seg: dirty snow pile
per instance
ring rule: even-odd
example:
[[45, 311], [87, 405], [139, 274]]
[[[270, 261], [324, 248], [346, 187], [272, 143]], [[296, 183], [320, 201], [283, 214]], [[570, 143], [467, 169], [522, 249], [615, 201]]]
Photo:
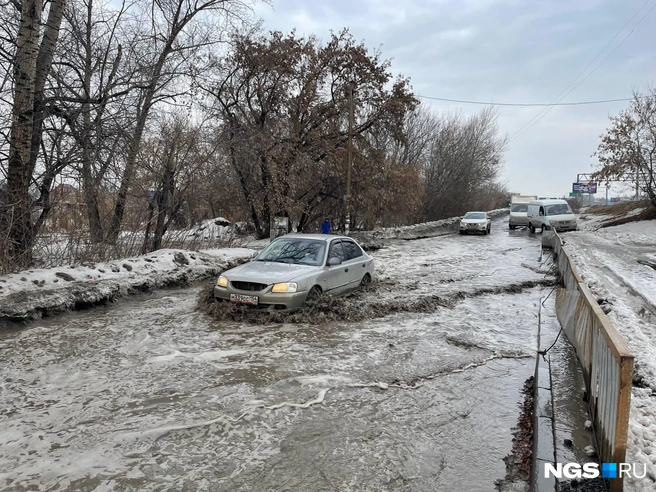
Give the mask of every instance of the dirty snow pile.
[[147, 291], [153, 288], [187, 284], [196, 280], [213, 276], [224, 270], [244, 261], [251, 256], [254, 250], [243, 248], [226, 248], [195, 252], [183, 250], [164, 249], [138, 257], [101, 263], [63, 267], [29, 270], [0, 277], [0, 319], [37, 319], [42, 316], [80, 307], [107, 302], [135, 291]]
[[225, 238], [233, 234], [234, 230], [231, 222], [221, 216], [216, 218], [204, 221], [195, 228], [184, 231], [180, 231], [178, 232], [189, 237], [201, 237], [202, 239]]
[[639, 491], [656, 490], [656, 396], [656, 220], [635, 222], [596, 230], [584, 230], [564, 235], [565, 249], [572, 259], [581, 276], [604, 306], [610, 309], [608, 315], [627, 343], [630, 351], [635, 355], [634, 387], [632, 395], [627, 462], [646, 463], [648, 467], [648, 475], [653, 481], [648, 479], [629, 481], [625, 490]]

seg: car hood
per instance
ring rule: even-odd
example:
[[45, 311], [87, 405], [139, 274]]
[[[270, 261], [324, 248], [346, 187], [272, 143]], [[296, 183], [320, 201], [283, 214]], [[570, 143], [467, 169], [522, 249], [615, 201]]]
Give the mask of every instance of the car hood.
[[283, 282], [290, 281], [301, 275], [322, 267], [294, 264], [289, 264], [277, 262], [255, 261], [251, 261], [227, 271], [223, 273], [229, 280], [248, 281], [268, 284], [278, 282]]
[[513, 216], [523, 217], [527, 217], [527, 212], [510, 212], [510, 215]]
[[487, 222], [487, 220], [485, 219], [462, 219], [461, 222], [465, 224], [483, 224]]

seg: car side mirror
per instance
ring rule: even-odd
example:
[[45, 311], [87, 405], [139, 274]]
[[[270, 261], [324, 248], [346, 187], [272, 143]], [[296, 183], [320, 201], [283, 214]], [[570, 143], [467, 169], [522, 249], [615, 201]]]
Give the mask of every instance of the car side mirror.
[[328, 261], [328, 266], [336, 266], [342, 263], [342, 261], [339, 257], [333, 256], [335, 257], [331, 257]]
[[258, 253], [260, 252], [256, 251], [251, 254], [250, 259], [253, 260], [260, 254]]

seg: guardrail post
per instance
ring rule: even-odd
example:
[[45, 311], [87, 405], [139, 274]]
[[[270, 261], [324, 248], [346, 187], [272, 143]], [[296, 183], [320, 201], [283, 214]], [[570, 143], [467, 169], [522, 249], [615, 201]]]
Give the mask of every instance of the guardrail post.
[[[613, 462], [618, 463], [623, 463], [626, 458], [626, 445], [628, 438], [628, 429], [630, 409], [630, 404], [634, 361], [634, 356], [620, 356], [619, 364], [620, 368], [619, 373], [619, 392], [617, 416], [615, 424], [616, 428], [615, 447], [613, 454]], [[622, 492], [623, 488], [623, 480], [619, 478], [611, 480], [611, 492]]]

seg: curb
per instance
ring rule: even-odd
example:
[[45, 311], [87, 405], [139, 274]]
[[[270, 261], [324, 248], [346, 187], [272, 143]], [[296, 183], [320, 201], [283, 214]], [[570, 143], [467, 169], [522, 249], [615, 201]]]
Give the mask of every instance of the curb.
[[543, 349], [540, 335], [541, 321], [540, 313], [538, 316], [538, 352], [536, 356], [534, 379], [533, 431], [533, 456], [531, 469], [530, 490], [534, 492], [556, 492], [556, 480], [554, 476], [545, 479], [543, 471], [546, 463], [555, 466], [556, 459], [555, 432], [551, 371], [550, 366], [550, 358], [545, 356], [541, 353]]

